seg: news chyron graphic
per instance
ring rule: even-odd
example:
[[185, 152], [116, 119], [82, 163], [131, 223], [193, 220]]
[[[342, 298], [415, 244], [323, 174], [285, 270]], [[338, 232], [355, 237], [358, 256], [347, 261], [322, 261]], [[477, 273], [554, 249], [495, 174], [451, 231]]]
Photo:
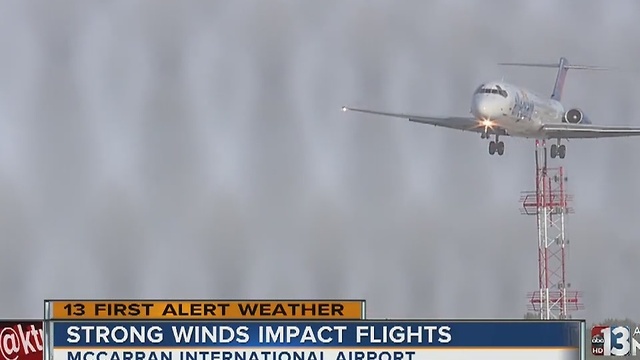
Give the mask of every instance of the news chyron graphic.
[[640, 350], [640, 327], [631, 328], [626, 326], [594, 326], [591, 330], [591, 353], [596, 356], [637, 356], [638, 350]]
[[1, 360], [43, 360], [43, 325], [42, 321], [0, 321], [0, 352]]
[[282, 319], [315, 320], [319, 319], [334, 320], [344, 320], [365, 319], [365, 300], [335, 300], [287, 301], [277, 300], [255, 301], [251, 300], [235, 301], [224, 300], [220, 301], [207, 300], [203, 301], [186, 300], [154, 301], [145, 300], [129, 301], [112, 301], [90, 300], [69, 301], [47, 300], [45, 304], [45, 314], [55, 320], [87, 319], [104, 320], [124, 319], [167, 320], [211, 320], [218, 319], [229, 320]]
[[[45, 360], [425, 360], [429, 359], [474, 360], [480, 359], [503, 360], [560, 360], [579, 359], [585, 335], [584, 321], [465, 321], [381, 320], [348, 319], [350, 301], [337, 302], [307, 301], [303, 302], [245, 301], [240, 303], [258, 309], [264, 304], [265, 312], [240, 312], [245, 318], [237, 321], [237, 303], [209, 301], [199, 303], [190, 301], [124, 301], [120, 302], [84, 301], [55, 302], [45, 303]], [[303, 303], [309, 310], [312, 304], [317, 304], [316, 308], [304, 318], [295, 317], [292, 308], [300, 309]], [[288, 317], [274, 315], [276, 308], [289, 309]], [[227, 317], [221, 317], [219, 305], [225, 303]], [[82, 304], [82, 312], [74, 313], [74, 304]], [[318, 305], [344, 304], [344, 311], [338, 311], [339, 307]], [[208, 315], [203, 318], [207, 304], [211, 304]], [[177, 304], [182, 304], [183, 313], [179, 312]]]
[[52, 360], [428, 360], [432, 359], [453, 360], [489, 359], [494, 360], [534, 359], [559, 360], [579, 359], [579, 339], [569, 336], [571, 324], [555, 322], [508, 323], [486, 322], [440, 322], [370, 320], [366, 321], [312, 321], [304, 322], [296, 321], [194, 322], [143, 321], [137, 322], [54, 322]]
[[[99, 336], [98, 345], [103, 345], [104, 330], [112, 329], [114, 336], [139, 336], [140, 344], [147, 343], [143, 337], [152, 333], [131, 334], [125, 330], [131, 329], [143, 331], [150, 331], [156, 327], [141, 324], [140, 321], [158, 321], [154, 324], [164, 324], [168, 321], [180, 321], [185, 327], [194, 321], [202, 321], [201, 327], [211, 326], [215, 329], [218, 322], [238, 320], [249, 322], [263, 320], [278, 320], [282, 321], [301, 320], [324, 320], [331, 321], [360, 320], [366, 318], [365, 300], [44, 300], [44, 359], [52, 359], [56, 356], [53, 351], [55, 343], [54, 329], [58, 326], [74, 326], [87, 332], [82, 336], [89, 341], [93, 335]], [[104, 353], [89, 352], [83, 353], [82, 358], [88, 360], [135, 360], [131, 358], [119, 358], [119, 354], [134, 354], [130, 351], [122, 353], [114, 352], [106, 358]], [[111, 344], [127, 345], [111, 340], [104, 340]], [[125, 321], [118, 327], [114, 327], [114, 321]], [[96, 334], [91, 331], [101, 331]]]

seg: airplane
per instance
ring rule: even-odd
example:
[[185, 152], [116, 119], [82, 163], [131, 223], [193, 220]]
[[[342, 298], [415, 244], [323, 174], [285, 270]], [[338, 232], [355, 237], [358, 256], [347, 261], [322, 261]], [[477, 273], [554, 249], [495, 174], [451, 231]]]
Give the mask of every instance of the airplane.
[[456, 117], [439, 117], [386, 112], [342, 106], [342, 111], [351, 111], [406, 119], [410, 121], [459, 130], [480, 133], [483, 139], [495, 138], [489, 142], [489, 155], [504, 155], [505, 145], [501, 138], [505, 136], [540, 139], [555, 139], [556, 143], [551, 145], [550, 157], [564, 159], [566, 154], [566, 146], [561, 142], [564, 139], [626, 137], [640, 135], [640, 127], [597, 125], [590, 120], [580, 108], [565, 109], [561, 102], [563, 89], [567, 73], [569, 69], [586, 70], [607, 70], [607, 68], [587, 65], [571, 65], [565, 57], [561, 57], [558, 63], [499, 63], [499, 65], [553, 68], [558, 68], [555, 83], [550, 97], [541, 96], [527, 89], [500, 81], [487, 82], [477, 87], [472, 96], [470, 112], [472, 116]]

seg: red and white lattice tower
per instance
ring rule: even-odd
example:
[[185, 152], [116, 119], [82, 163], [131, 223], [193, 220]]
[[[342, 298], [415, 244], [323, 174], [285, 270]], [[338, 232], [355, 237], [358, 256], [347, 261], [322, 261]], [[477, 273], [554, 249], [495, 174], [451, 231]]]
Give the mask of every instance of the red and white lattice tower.
[[566, 268], [566, 253], [569, 242], [565, 234], [565, 215], [574, 212], [569, 204], [572, 199], [565, 191], [566, 176], [562, 167], [547, 167], [547, 148], [545, 140], [536, 140], [535, 156], [536, 160], [536, 190], [522, 193], [522, 213], [526, 215], [535, 215], [537, 219], [538, 235], [538, 277], [539, 289], [528, 294], [529, 302], [529, 310], [533, 310], [539, 314], [540, 319], [565, 319], [570, 318], [570, 312], [583, 309], [584, 305], [580, 302], [581, 292], [569, 290], [571, 284], [567, 281]]

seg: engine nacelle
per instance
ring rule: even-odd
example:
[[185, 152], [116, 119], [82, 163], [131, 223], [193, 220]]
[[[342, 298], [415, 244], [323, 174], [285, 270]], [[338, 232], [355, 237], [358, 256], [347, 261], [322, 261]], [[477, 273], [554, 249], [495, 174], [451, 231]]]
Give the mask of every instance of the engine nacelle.
[[591, 124], [591, 122], [586, 116], [580, 109], [575, 108], [567, 111], [564, 115], [562, 119], [562, 121], [566, 123], [577, 124]]

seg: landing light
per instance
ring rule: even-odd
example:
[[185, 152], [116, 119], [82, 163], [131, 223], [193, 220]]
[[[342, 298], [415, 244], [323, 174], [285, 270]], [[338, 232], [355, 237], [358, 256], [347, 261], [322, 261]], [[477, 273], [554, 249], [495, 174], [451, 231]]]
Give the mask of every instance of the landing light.
[[346, 106], [343, 106], [342, 109], [343, 112], [346, 112], [348, 110]]
[[489, 127], [493, 126], [493, 125], [492, 121], [488, 120], [483, 120], [482, 123], [483, 126], [487, 126]]

